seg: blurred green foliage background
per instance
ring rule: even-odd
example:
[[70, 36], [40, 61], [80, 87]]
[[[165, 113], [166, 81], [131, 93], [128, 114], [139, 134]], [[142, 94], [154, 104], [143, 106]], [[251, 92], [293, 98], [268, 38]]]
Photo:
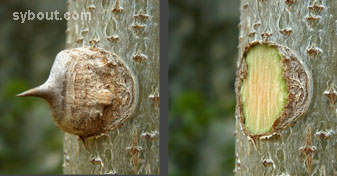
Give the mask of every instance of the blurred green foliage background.
[[234, 114], [235, 108], [235, 99], [234, 86], [238, 41], [239, 5], [240, 1], [236, 0], [212, 0], [208, 1], [202, 0], [169, 0], [169, 176], [188, 176], [186, 175], [201, 176], [234, 175], [233, 172], [235, 162], [234, 155], [234, 150], [235, 140], [234, 136], [235, 124]]
[[62, 174], [62, 168], [61, 166], [63, 157], [62, 144], [62, 133], [54, 124], [52, 119], [46, 102], [37, 98], [19, 98], [14, 96], [23, 91], [41, 84], [47, 79], [53, 61], [57, 53], [61, 50], [65, 48], [65, 37], [66, 21], [52, 21], [35, 19], [31, 21], [22, 22], [13, 20], [13, 12], [26, 12], [29, 10], [36, 14], [39, 12], [54, 12], [56, 9], [62, 16], [66, 11], [66, 1], [42, 0], [2, 0], [0, 3], [0, 96], [0, 174]]

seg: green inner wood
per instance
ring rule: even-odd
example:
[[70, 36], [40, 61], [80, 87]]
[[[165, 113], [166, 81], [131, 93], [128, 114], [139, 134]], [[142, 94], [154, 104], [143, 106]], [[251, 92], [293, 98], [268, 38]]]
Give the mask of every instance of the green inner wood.
[[269, 132], [272, 130], [272, 126], [274, 122], [281, 114], [284, 109], [287, 99], [288, 91], [286, 86], [286, 82], [282, 75], [283, 71], [281, 63], [281, 55], [276, 47], [258, 44], [250, 48], [246, 56], [246, 62], [248, 66], [247, 76], [243, 81], [240, 92], [242, 100], [243, 112], [245, 120], [245, 125], [248, 131], [252, 134], [261, 134]]

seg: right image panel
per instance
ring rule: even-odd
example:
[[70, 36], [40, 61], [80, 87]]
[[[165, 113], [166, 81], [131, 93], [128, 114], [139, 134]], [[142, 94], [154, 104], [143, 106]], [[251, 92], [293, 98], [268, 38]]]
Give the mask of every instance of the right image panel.
[[268, 0], [249, 1], [245, 0], [228, 2], [219, 0], [209, 1], [187, 1], [169, 0], [169, 157], [169, 175], [198, 175], [272, 176], [315, 175], [324, 176], [337, 175], [337, 148], [336, 144], [337, 124], [337, 89], [336, 70], [337, 34], [336, 30], [337, 12], [337, 2], [314, 0], [305, 1], [291, 0], [272, 1]]

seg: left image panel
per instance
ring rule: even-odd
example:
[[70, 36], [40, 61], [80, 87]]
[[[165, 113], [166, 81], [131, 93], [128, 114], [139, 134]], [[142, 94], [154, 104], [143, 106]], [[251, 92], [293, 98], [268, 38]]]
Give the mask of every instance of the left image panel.
[[143, 174], [160, 174], [159, 143], [159, 104], [159, 81], [160, 76], [159, 63], [159, 1], [55, 1], [47, 0], [21, 1], [2, 1], [1, 35], [4, 39], [0, 48], [1, 60], [0, 85], [0, 160], [0, 174]]

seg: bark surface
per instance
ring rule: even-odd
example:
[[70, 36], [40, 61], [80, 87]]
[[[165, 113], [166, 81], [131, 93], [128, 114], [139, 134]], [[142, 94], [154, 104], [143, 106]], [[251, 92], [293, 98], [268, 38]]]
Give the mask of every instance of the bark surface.
[[251, 176], [288, 175], [292, 176], [299, 175], [315, 175], [324, 176], [337, 175], [337, 159], [336, 132], [337, 124], [336, 107], [337, 61], [336, 57], [337, 47], [337, 1], [307, 0], [309, 1], [283, 0], [279, 1], [263, 0], [254, 1], [246, 0], [242, 0], [240, 9], [241, 13], [240, 34], [238, 67], [245, 49], [249, 44], [255, 41], [265, 42], [269, 42], [289, 48], [291, 52], [307, 66], [313, 83], [312, 92], [309, 108], [295, 124], [280, 131], [280, 135], [264, 140], [256, 139], [255, 144], [241, 131], [238, 114], [236, 114], [236, 162], [235, 171], [237, 176]]
[[[68, 0], [68, 11], [71, 15], [76, 12], [80, 15], [78, 20], [69, 19], [68, 23], [68, 27], [66, 31], [67, 37], [67, 48], [74, 48], [84, 46], [90, 46], [102, 48], [115, 54], [125, 61], [135, 74], [138, 80], [139, 91], [138, 104], [135, 111], [132, 116], [119, 127], [109, 132], [107, 136], [103, 136], [95, 138], [86, 139], [86, 147], [79, 141], [77, 136], [65, 133], [64, 138], [64, 158], [63, 169], [65, 174], [159, 174], [159, 60], [159, 1], [155, 0], [133, 1], [129, 0], [97, 1], [84, 0], [80, 1]], [[91, 20], [87, 19], [81, 20], [81, 12], [91, 12]]]

